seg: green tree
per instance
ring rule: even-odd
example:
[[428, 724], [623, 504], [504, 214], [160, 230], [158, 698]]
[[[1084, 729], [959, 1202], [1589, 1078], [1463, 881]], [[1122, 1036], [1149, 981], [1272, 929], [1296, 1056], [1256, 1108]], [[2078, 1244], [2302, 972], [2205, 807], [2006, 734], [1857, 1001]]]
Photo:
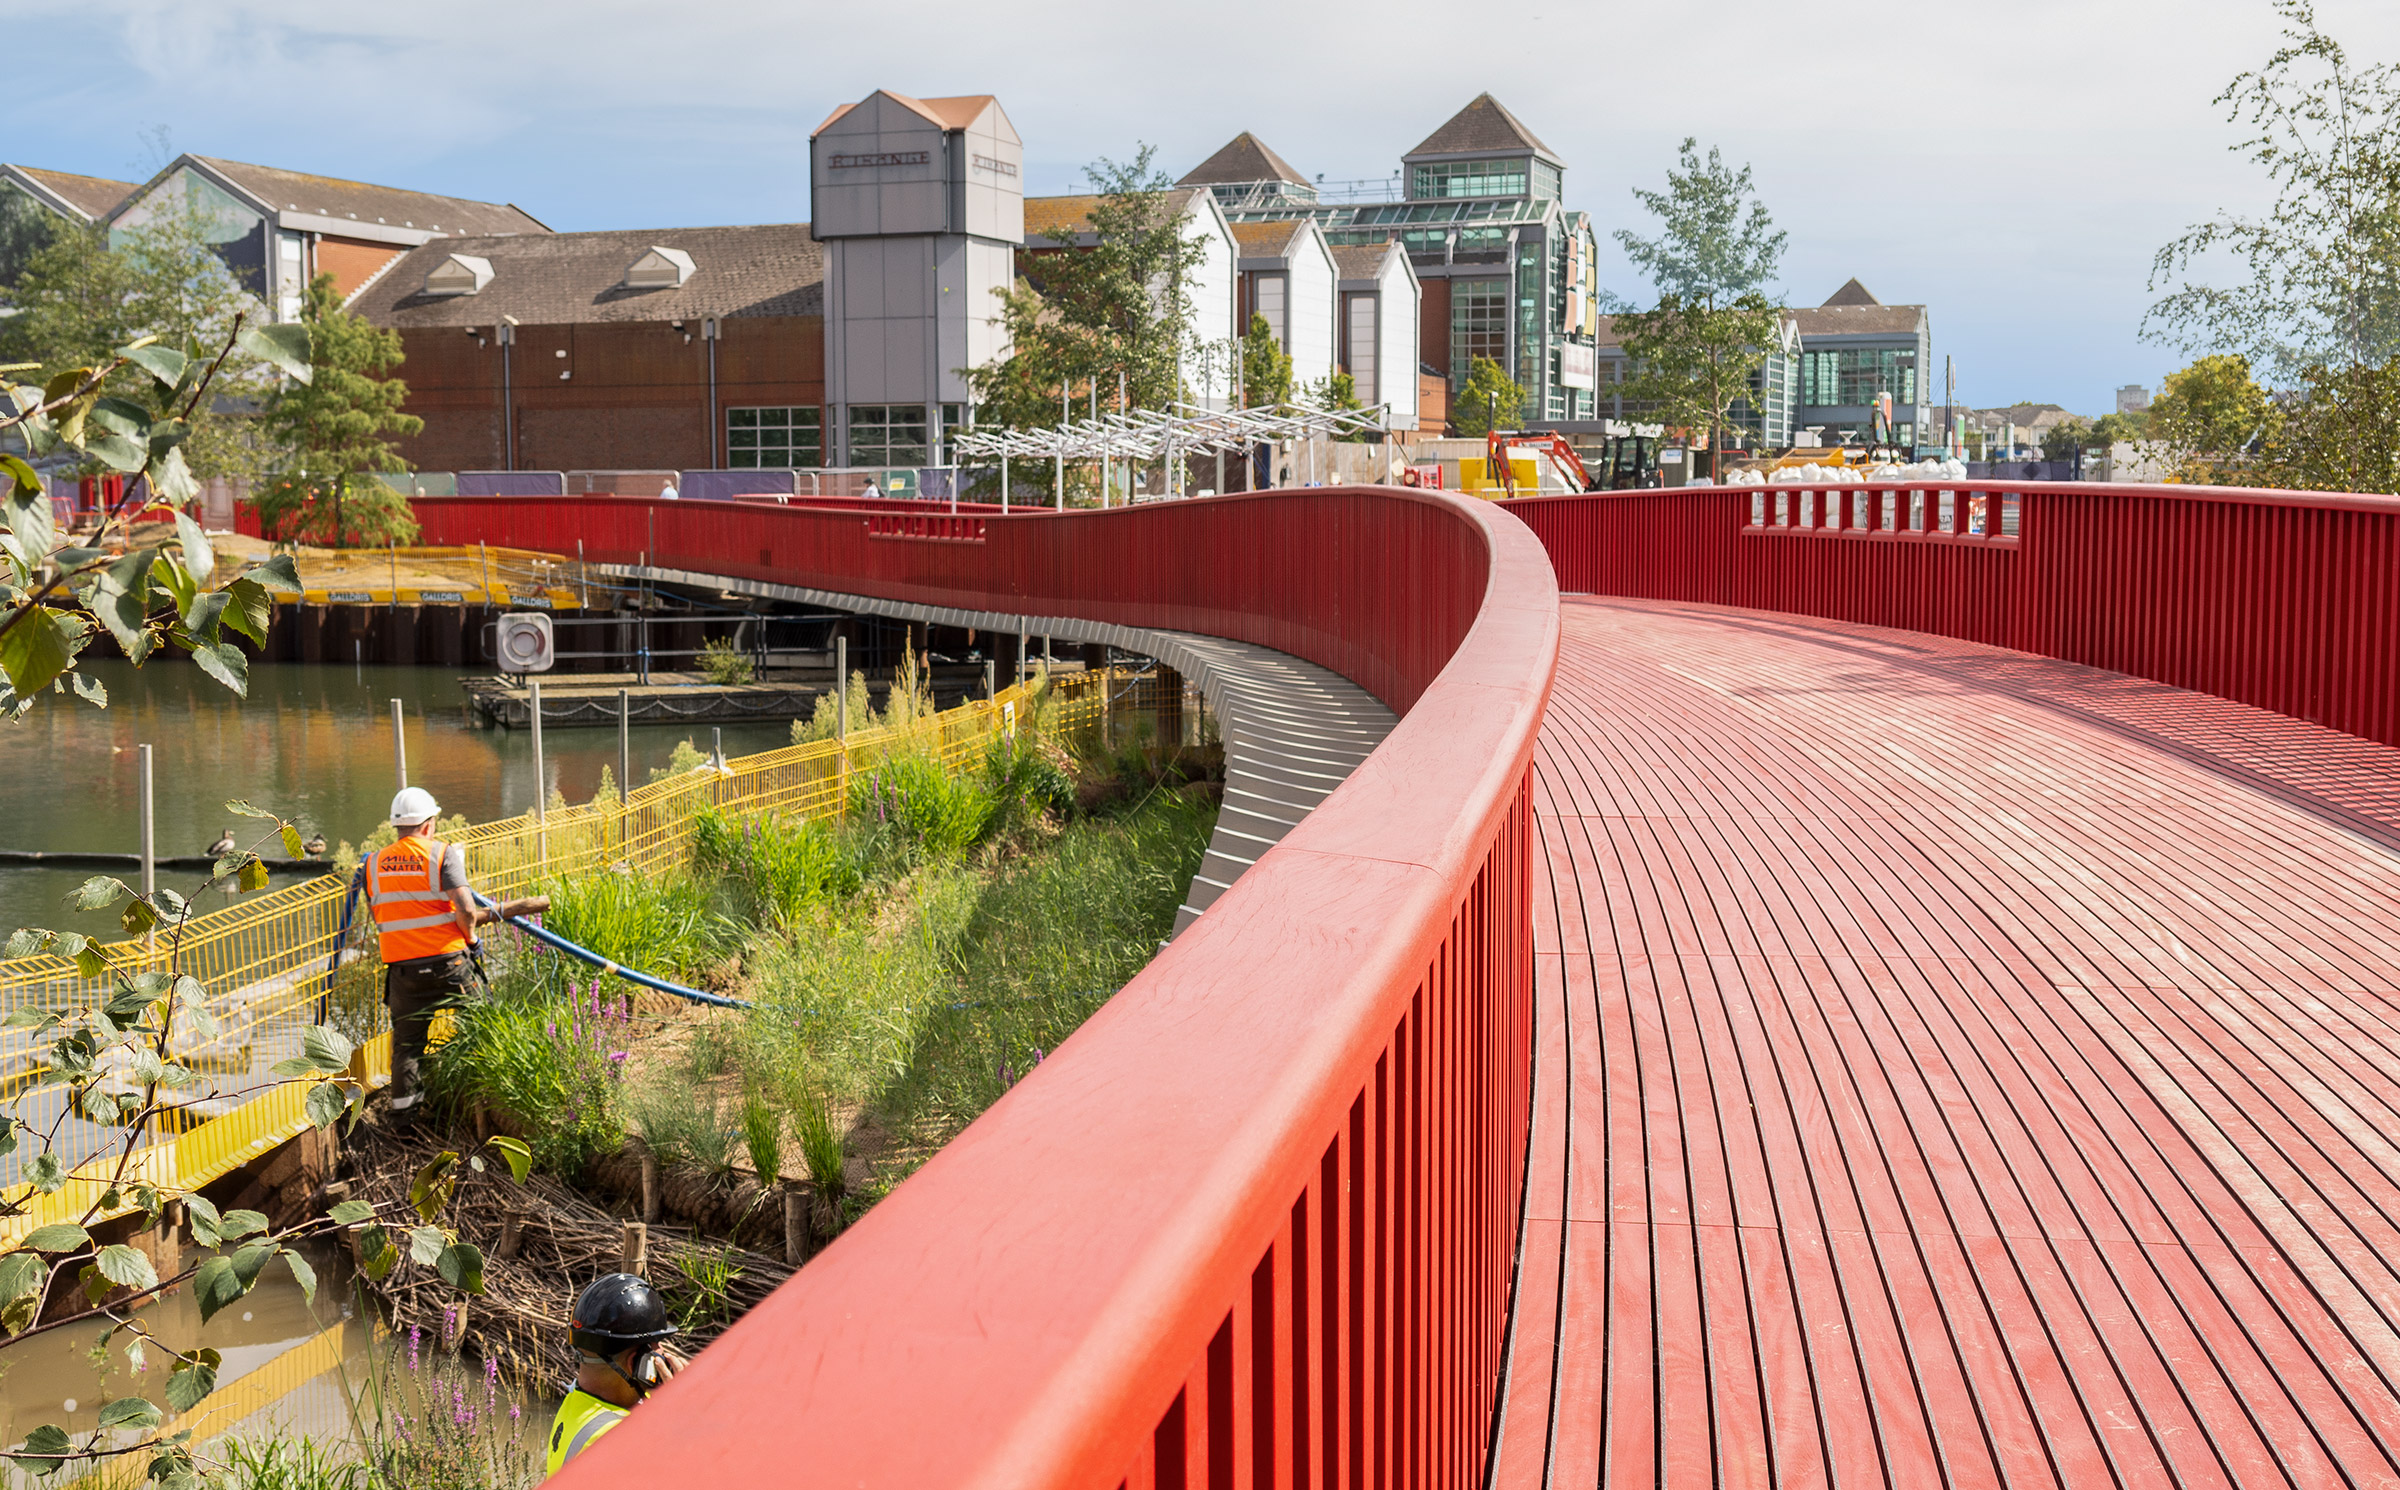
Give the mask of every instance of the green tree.
[[1000, 293], [1000, 319], [1010, 341], [1010, 355], [965, 373], [984, 421], [1012, 428], [1054, 428], [1062, 419], [1062, 387], [1075, 408], [1088, 410], [1090, 390], [1098, 388], [1103, 406], [1113, 408], [1120, 377], [1131, 408], [1165, 408], [1178, 399], [1185, 365], [1196, 350], [1191, 282], [1205, 247], [1204, 240], [1183, 235], [1178, 214], [1168, 195], [1174, 183], [1153, 165], [1154, 147], [1143, 145], [1130, 163], [1101, 159], [1085, 169], [1096, 196], [1083, 224], [1049, 233], [1054, 248], [1022, 256], [1017, 284]]
[[1291, 403], [1293, 395], [1293, 360], [1276, 339], [1270, 324], [1262, 314], [1254, 314], [1239, 347], [1241, 391], [1241, 402], [1248, 408], [1281, 408]]
[[8, 302], [10, 289], [33, 257], [52, 242], [58, 222], [55, 215], [13, 186], [0, 184], [0, 303]]
[[[182, 416], [188, 429], [179, 443], [183, 461], [196, 477], [256, 475], [266, 462], [253, 411], [273, 389], [275, 368], [234, 334], [237, 324], [258, 320], [260, 304], [217, 254], [215, 221], [194, 205], [115, 234], [101, 228], [60, 225], [20, 272], [9, 297], [16, 313], [0, 320], [0, 362], [30, 364], [44, 384], [72, 369], [114, 366], [114, 350], [145, 339], [190, 358], [223, 352], [207, 397]], [[102, 395], [140, 400], [152, 382], [141, 366], [126, 363], [109, 374]]]
[[1788, 235], [1776, 229], [1764, 204], [1752, 199], [1751, 168], [1728, 169], [1714, 146], [1702, 161], [1694, 139], [1687, 137], [1679, 148], [1679, 170], [1668, 170], [1666, 191], [1633, 190], [1638, 202], [1661, 223], [1657, 237], [1647, 239], [1623, 228], [1613, 234], [1629, 261], [1664, 294], [1710, 310], [1753, 292], [1765, 292], [1775, 275]]
[[1311, 382], [1303, 389], [1302, 398], [1310, 408], [1330, 412], [1355, 411], [1363, 407], [1357, 396], [1354, 377], [1346, 370], [1336, 369], [1325, 377]]
[[2051, 461], [2067, 461], [2073, 459], [2075, 452], [2089, 447], [2095, 441], [2092, 426], [2077, 418], [2068, 418], [2050, 427], [2042, 436], [2043, 459]]
[[1693, 139], [1684, 139], [1664, 191], [1635, 190], [1636, 199], [1660, 222], [1655, 238], [1620, 229], [1614, 235], [1629, 260], [1653, 282], [1658, 300], [1650, 311], [1621, 310], [1615, 320], [1632, 372], [1624, 395], [1662, 422], [1707, 431], [1710, 450], [1720, 449], [1732, 405], [1747, 398], [1770, 352], [1782, 345], [1782, 311], [1763, 293], [1774, 278], [1787, 238], [1753, 194], [1751, 168], [1730, 169], [1713, 146], [1703, 160]]
[[339, 547], [354, 539], [371, 544], [414, 541], [418, 530], [405, 497], [372, 474], [409, 469], [387, 438], [421, 433], [423, 420], [403, 412], [408, 385], [388, 374], [405, 359], [399, 332], [375, 326], [344, 308], [332, 275], [319, 275], [309, 287], [303, 321], [312, 335], [314, 377], [280, 392], [270, 405], [264, 423], [292, 464], [266, 482], [253, 499], [266, 531], [283, 540]]
[[2204, 485], [2255, 479], [2252, 474], [2234, 474], [2247, 453], [2264, 442], [2278, 413], [2266, 390], [2253, 380], [2249, 360], [2238, 353], [2203, 356], [2181, 371], [2168, 375], [2149, 411], [2148, 436], [2162, 444], [2176, 480]]
[[2400, 493], [2400, 365], [2377, 368], [2355, 366], [2339, 370], [2316, 366], [2303, 372], [2302, 387], [2278, 396], [2263, 432], [2258, 460], [2242, 472], [2245, 480], [2277, 488], [2387, 494]]
[[1619, 312], [1614, 321], [1632, 373], [1623, 390], [1629, 404], [1639, 404], [1650, 418], [1669, 425], [1707, 432], [1710, 450], [1720, 449], [1732, 405], [1747, 398], [1771, 348], [1781, 345], [1783, 311], [1753, 291], [1712, 307], [1669, 291], [1651, 311]]
[[1507, 376], [1498, 362], [1487, 357], [1471, 358], [1468, 380], [1450, 402], [1449, 430], [1453, 436], [1470, 438], [1482, 436], [1495, 429], [1509, 430], [1520, 426], [1530, 393]]
[[[2239, 351], [2279, 387], [2295, 382], [2314, 364], [2380, 368], [2400, 350], [2400, 69], [2390, 64], [2355, 67], [2340, 44], [2319, 29], [2310, 0], [2274, 0], [2286, 41], [2260, 68], [2240, 74], [2214, 98], [2249, 135], [2231, 147], [2262, 168], [2277, 191], [2275, 202], [2262, 218], [2225, 214], [2192, 227], [2156, 254], [2148, 288], [2165, 292], [2144, 317], [2144, 336], [2188, 352]], [[2218, 286], [2194, 278], [2204, 263], [2228, 260], [2247, 272], [2239, 282]]]

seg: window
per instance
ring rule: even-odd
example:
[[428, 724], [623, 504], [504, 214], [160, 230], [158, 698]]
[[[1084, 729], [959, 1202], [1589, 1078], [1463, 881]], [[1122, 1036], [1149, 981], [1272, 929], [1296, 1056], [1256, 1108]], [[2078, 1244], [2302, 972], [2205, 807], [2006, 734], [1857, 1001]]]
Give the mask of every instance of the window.
[[1862, 348], [1804, 352], [1801, 360], [1802, 404], [1813, 406], [1862, 406], [1872, 403], [1879, 393], [1891, 392], [1897, 405], [1912, 406], [1917, 402], [1917, 353], [1913, 350]]
[[1506, 367], [1509, 290], [1509, 282], [1501, 279], [1452, 280], [1452, 387], [1464, 387], [1474, 358], [1487, 358]]
[[1285, 305], [1286, 277], [1283, 273], [1259, 273], [1253, 278], [1253, 311], [1265, 318], [1278, 346], [1289, 351]]
[[734, 408], [727, 411], [727, 456], [729, 467], [737, 469], [783, 469], [816, 467], [822, 464], [821, 410], [815, 407], [791, 408]]
[[923, 466], [928, 460], [926, 409], [921, 405], [883, 406], [857, 405], [848, 409], [849, 463], [854, 466]]
[[1372, 404], [1378, 402], [1377, 387], [1378, 299], [1373, 294], [1355, 294], [1347, 297], [1348, 317], [1346, 366], [1353, 380], [1355, 396], [1363, 403]]
[[1532, 197], [1542, 200], [1560, 200], [1562, 195], [1562, 173], [1560, 167], [1537, 159], [1532, 162]]
[[1461, 262], [1503, 262], [1507, 251], [1509, 232], [1507, 227], [1493, 226], [1489, 227], [1467, 227], [1458, 229], [1454, 259]]
[[1456, 161], [1423, 164], [1413, 167], [1411, 197], [1420, 199], [1441, 198], [1518, 197], [1528, 195], [1528, 158]]

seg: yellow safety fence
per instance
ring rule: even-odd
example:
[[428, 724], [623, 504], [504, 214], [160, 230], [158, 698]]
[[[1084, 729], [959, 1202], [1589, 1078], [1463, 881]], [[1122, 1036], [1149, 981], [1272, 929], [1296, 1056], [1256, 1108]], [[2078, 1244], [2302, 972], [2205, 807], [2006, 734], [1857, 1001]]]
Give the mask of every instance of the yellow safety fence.
[[[188, 1191], [236, 1169], [303, 1131], [305, 1083], [273, 1080], [268, 1068], [298, 1052], [301, 1030], [322, 1020], [347, 882], [331, 874], [195, 918], [179, 939], [121, 941], [105, 949], [112, 963], [129, 974], [155, 969], [190, 973], [206, 988], [218, 1035], [175, 1054], [202, 1073], [254, 1080], [252, 1094], [233, 1093], [231, 1110], [179, 1125], [169, 1122], [121, 1173], [118, 1149], [75, 1170], [64, 1186], [0, 1222], [0, 1245], [54, 1220], [83, 1218], [117, 1178]], [[713, 763], [634, 790], [619, 801], [568, 807], [470, 827], [459, 834], [476, 887], [497, 900], [532, 892], [549, 881], [622, 865], [640, 874], [680, 866], [689, 858], [693, 819], [704, 805], [740, 815], [832, 818], [846, 806], [850, 774], [897, 754], [925, 751], [954, 768], [978, 758], [995, 735], [1013, 729], [1040, 685], [1030, 683], [915, 721]], [[0, 1015], [31, 1007], [87, 1006], [102, 997], [104, 984], [84, 977], [66, 958], [40, 957], [0, 962]], [[1069, 673], [1053, 679], [1048, 726], [1071, 729], [1103, 718], [1109, 673]], [[22, 1045], [0, 1057], [0, 1102], [16, 1097], [39, 1079], [40, 1052]], [[389, 1032], [361, 1044], [351, 1074], [371, 1087], [389, 1081]]]

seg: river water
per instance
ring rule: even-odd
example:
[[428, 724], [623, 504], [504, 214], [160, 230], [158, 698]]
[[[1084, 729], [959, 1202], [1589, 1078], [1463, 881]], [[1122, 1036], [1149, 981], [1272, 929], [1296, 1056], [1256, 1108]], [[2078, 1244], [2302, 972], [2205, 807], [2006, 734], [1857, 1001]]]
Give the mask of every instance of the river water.
[[[474, 727], [465, 707], [459, 671], [439, 668], [289, 664], [254, 664], [246, 702], [179, 662], [155, 663], [138, 671], [121, 661], [100, 661], [87, 669], [109, 689], [107, 710], [48, 694], [23, 721], [0, 725], [0, 850], [138, 852], [138, 744], [152, 744], [157, 854], [200, 855], [229, 826], [247, 843], [266, 825], [226, 814], [226, 800], [245, 799], [335, 843], [360, 841], [384, 819], [395, 783], [388, 701], [403, 699], [410, 783], [432, 789], [445, 811], [483, 822], [532, 810], [537, 796], [530, 734]], [[27, 924], [99, 934], [116, 931], [114, 917], [66, 910], [61, 897], [94, 873], [117, 873], [131, 884], [136, 871], [0, 867], [0, 934]], [[601, 728], [545, 730], [544, 787], [579, 803], [596, 794], [602, 768], [617, 763], [617, 732]], [[638, 785], [687, 738], [708, 749], [707, 727], [636, 725], [632, 732], [633, 774]], [[769, 749], [788, 742], [788, 723], [724, 726], [728, 755]], [[159, 884], [188, 892], [206, 881], [205, 870], [161, 870]], [[201, 902], [211, 908], [225, 902], [212, 891]]]

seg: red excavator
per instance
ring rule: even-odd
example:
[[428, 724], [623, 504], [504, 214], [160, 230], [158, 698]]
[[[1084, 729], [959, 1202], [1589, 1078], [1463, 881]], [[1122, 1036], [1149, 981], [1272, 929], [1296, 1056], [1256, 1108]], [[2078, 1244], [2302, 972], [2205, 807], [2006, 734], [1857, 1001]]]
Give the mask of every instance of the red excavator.
[[1522, 447], [1549, 459], [1571, 491], [1587, 492], [1651, 487], [1660, 484], [1656, 454], [1664, 430], [1659, 425], [1631, 425], [1608, 422], [1606, 466], [1598, 476], [1592, 474], [1563, 436], [1553, 431], [1492, 431], [1487, 437], [1487, 468], [1503, 489], [1504, 499], [1538, 494], [1538, 479], [1532, 491], [1519, 492], [1508, 452]]
[[[1487, 468], [1502, 487], [1505, 499], [1520, 496], [1509, 452], [1522, 448], [1530, 449], [1538, 455], [1547, 456], [1572, 491], [1585, 492], [1604, 489], [1588, 473], [1581, 460], [1562, 435], [1552, 431], [1495, 431], [1487, 435]], [[1530, 495], [1539, 493], [1538, 477], [1532, 490], [1521, 494]]]

